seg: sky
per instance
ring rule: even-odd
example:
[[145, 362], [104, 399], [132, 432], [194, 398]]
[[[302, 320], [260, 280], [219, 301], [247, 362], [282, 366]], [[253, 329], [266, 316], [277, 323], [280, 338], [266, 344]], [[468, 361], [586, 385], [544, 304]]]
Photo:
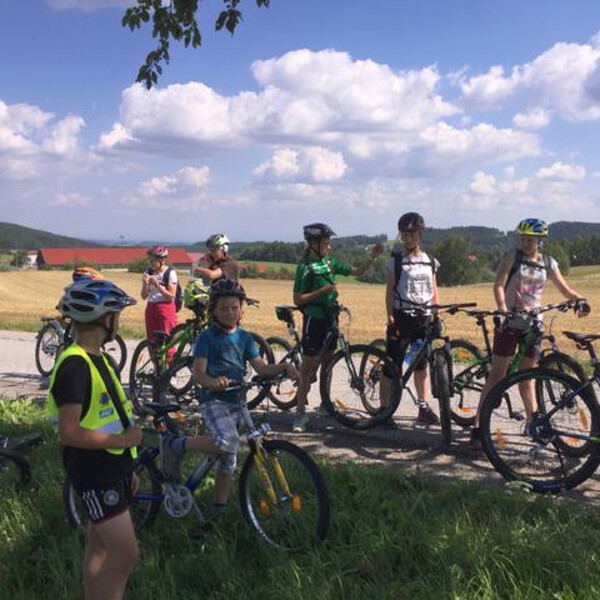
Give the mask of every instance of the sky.
[[234, 241], [301, 240], [302, 224], [325, 221], [340, 235], [386, 234], [393, 239], [398, 216], [407, 211], [419, 211], [431, 227], [483, 225], [510, 231], [521, 218], [600, 222], [600, 2], [596, 0], [383, 0], [271, 0], [270, 8], [258, 8], [254, 0], [242, 0], [243, 21], [233, 36], [213, 30], [222, 0], [200, 0], [199, 16], [203, 45], [195, 50], [172, 44], [171, 58], [156, 88], [149, 91], [134, 82], [137, 70], [155, 43], [148, 28], [132, 33], [120, 25], [127, 0], [0, 0], [0, 220], [81, 238], [123, 241], [194, 242], [223, 231]]

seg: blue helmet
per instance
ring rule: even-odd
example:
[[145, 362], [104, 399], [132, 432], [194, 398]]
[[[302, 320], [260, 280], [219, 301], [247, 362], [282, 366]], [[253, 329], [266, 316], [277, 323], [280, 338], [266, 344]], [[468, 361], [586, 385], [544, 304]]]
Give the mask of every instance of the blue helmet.
[[105, 280], [82, 279], [65, 288], [65, 292], [59, 303], [58, 308], [63, 316], [71, 318], [74, 322], [91, 323], [109, 313], [118, 313], [126, 307], [134, 305], [137, 301], [113, 283]]

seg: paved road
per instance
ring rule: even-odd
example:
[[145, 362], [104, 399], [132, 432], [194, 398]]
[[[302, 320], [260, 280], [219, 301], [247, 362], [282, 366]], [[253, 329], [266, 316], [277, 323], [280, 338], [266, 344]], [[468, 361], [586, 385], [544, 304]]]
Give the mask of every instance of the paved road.
[[[439, 427], [418, 427], [414, 421], [416, 410], [409, 400], [403, 399], [396, 417], [397, 429], [378, 428], [363, 432], [355, 432], [339, 425], [331, 419], [312, 414], [307, 433], [300, 435], [289, 433], [294, 414], [281, 412], [265, 402], [259, 408], [260, 412], [267, 413], [272, 427], [286, 437], [293, 437], [310, 452], [327, 456], [329, 460], [398, 465], [407, 471], [414, 471], [429, 475], [472, 480], [485, 480], [498, 485], [503, 485], [503, 479], [496, 473], [483, 455], [470, 452], [466, 445], [469, 433], [458, 430], [454, 431], [455, 443], [451, 449], [443, 448]], [[35, 334], [24, 332], [0, 331], [0, 396], [11, 399], [25, 396], [41, 400], [45, 399], [47, 382], [39, 376], [34, 362]], [[577, 489], [567, 493], [568, 497], [584, 500], [596, 504], [600, 503], [600, 482], [596, 476]], [[315, 384], [309, 398], [310, 405], [315, 407], [319, 403], [318, 388]], [[137, 340], [127, 341], [129, 357], [134, 350]], [[130, 369], [126, 364], [125, 374]]]

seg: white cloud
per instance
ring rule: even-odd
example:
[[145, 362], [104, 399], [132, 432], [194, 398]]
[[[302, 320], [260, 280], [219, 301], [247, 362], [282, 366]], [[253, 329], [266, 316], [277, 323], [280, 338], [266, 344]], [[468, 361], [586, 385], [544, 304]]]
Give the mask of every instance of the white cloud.
[[91, 198], [77, 193], [57, 193], [49, 202], [49, 206], [56, 207], [68, 208], [75, 207], [87, 207], [91, 205]]
[[550, 122], [551, 118], [549, 111], [538, 108], [526, 113], [517, 113], [513, 119], [514, 126], [524, 129], [540, 129], [546, 126]]
[[556, 162], [549, 166], [539, 169], [535, 176], [538, 180], [544, 180], [560, 182], [575, 182], [580, 181], [585, 178], [586, 172], [585, 167], [578, 165], [571, 165], [560, 162]]
[[[466, 105], [483, 109], [498, 108], [506, 105], [510, 101], [520, 100], [529, 108], [520, 118], [523, 122], [534, 123], [555, 113], [564, 119], [572, 121], [584, 121], [600, 119], [600, 35], [596, 35], [588, 44], [583, 44], [559, 42], [530, 62], [514, 66], [509, 74], [500, 66], [493, 66], [487, 73], [468, 78], [464, 75], [460, 85]], [[532, 119], [531, 114], [538, 115], [538, 119]]]
[[179, 194], [194, 193], [208, 184], [210, 180], [210, 170], [208, 166], [198, 168], [187, 166], [170, 175], [154, 177], [149, 180], [142, 183], [140, 187], [140, 195], [147, 197], [153, 197]]
[[341, 153], [328, 150], [322, 147], [311, 147], [297, 151], [287, 148], [277, 150], [270, 159], [255, 169], [254, 173], [257, 179], [264, 181], [307, 181], [321, 183], [336, 181], [342, 178], [347, 170], [347, 166]]

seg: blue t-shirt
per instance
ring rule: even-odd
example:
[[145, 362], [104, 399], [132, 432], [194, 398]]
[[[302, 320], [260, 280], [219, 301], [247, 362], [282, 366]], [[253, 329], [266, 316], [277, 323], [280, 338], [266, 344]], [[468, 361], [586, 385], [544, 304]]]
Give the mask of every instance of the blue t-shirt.
[[[259, 357], [259, 349], [253, 337], [239, 326], [233, 332], [229, 333], [214, 323], [210, 327], [201, 332], [195, 344], [193, 354], [194, 358], [202, 358], [207, 360], [207, 374], [212, 377], [224, 376], [235, 381], [243, 380], [246, 373], [247, 362]], [[198, 386], [197, 399], [199, 403], [217, 399], [232, 403], [238, 402], [244, 397], [245, 391], [232, 390], [225, 392], [219, 392]]]

